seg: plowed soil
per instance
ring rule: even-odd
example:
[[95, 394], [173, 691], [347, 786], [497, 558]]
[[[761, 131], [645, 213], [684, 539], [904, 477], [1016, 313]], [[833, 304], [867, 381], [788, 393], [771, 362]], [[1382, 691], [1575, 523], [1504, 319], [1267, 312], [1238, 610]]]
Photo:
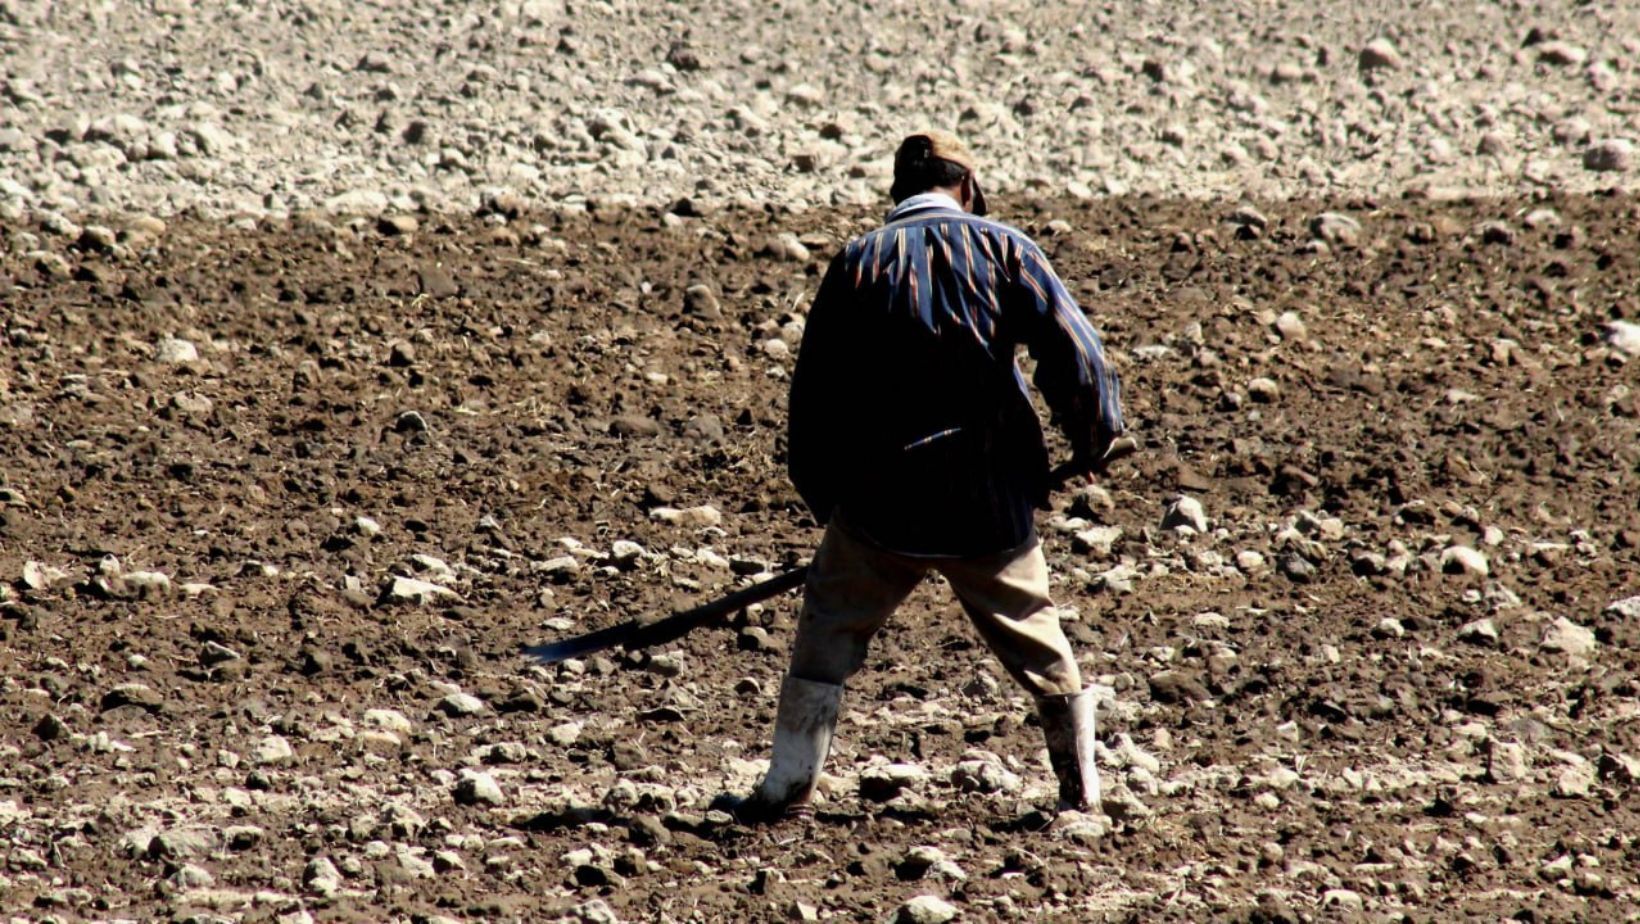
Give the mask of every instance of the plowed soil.
[[[756, 779], [797, 606], [793, 595], [661, 651], [534, 667], [519, 648], [709, 598], [806, 558], [820, 535], [783, 476], [788, 339], [835, 247], [876, 220], [868, 212], [728, 212], [680, 221], [641, 211], [490, 222], [431, 217], [409, 235], [307, 219], [233, 228], [183, 223], [114, 255], [67, 251], [68, 276], [52, 277], [16, 255], [0, 262], [7, 344], [0, 351], [0, 574], [10, 586], [0, 622], [1, 905], [22, 918], [229, 920], [585, 919], [885, 921], [913, 894], [945, 896], [971, 920], [1620, 919], [1633, 914], [1640, 846], [1637, 627], [1610, 603], [1640, 594], [1640, 366], [1601, 340], [1606, 321], [1640, 315], [1635, 201], [1619, 196], [1532, 201], [1358, 201], [1261, 205], [1264, 225], [1221, 204], [1141, 199], [1001, 203], [998, 213], [1037, 234], [1103, 334], [1123, 374], [1128, 415], [1149, 448], [1040, 522], [1085, 671], [1109, 693], [1099, 718], [1113, 822], [1105, 837], [1037, 830], [1052, 784], [1029, 707], [932, 583], [904, 607], [849, 692], [825, 797], [814, 820], [751, 830], [705, 810], [712, 796]], [[1354, 242], [1314, 247], [1309, 222], [1325, 210], [1351, 214], [1363, 227]], [[952, 772], [966, 758], [1009, 769], [1019, 784], [965, 793]], [[1208, 534], [1163, 530], [1164, 509], [1181, 493], [1202, 501]], [[896, 794], [858, 781], [886, 762], [915, 763], [926, 776]], [[415, 576], [454, 592], [421, 605], [391, 600], [393, 576]], [[501, 802], [457, 798], [464, 771], [494, 778]], [[1100, 523], [1122, 528], [1108, 554], [1073, 535]], [[1460, 574], [1451, 546], [1479, 550], [1490, 574]], [[769, 250], [777, 231], [801, 235], [807, 260]], [[198, 358], [159, 362], [164, 337], [192, 342]], [[916, 846], [936, 846], [955, 867], [906, 860]]]

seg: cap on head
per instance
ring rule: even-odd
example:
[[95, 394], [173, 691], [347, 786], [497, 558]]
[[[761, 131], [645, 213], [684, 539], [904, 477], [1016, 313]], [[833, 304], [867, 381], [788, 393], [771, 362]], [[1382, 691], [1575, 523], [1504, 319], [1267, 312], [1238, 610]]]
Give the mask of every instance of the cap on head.
[[953, 134], [936, 128], [908, 135], [901, 143], [895, 155], [893, 198], [897, 201], [931, 188], [959, 182], [963, 174], [971, 176], [974, 196], [971, 208], [974, 214], [984, 216], [987, 210], [985, 199], [977, 180], [976, 161], [967, 146]]

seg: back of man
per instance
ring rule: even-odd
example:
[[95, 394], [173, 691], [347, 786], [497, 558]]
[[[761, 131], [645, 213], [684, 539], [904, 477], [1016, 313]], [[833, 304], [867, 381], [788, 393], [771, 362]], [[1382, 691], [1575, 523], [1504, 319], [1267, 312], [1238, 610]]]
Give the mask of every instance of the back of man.
[[862, 668], [872, 639], [929, 570], [944, 576], [976, 631], [1008, 672], [1035, 700], [1064, 809], [1086, 809], [1098, 805], [1093, 703], [1049, 595], [1048, 571], [1033, 526], [1033, 508], [1046, 503], [1048, 463], [1041, 430], [1014, 359], [1021, 344], [1037, 359], [1036, 381], [1073, 446], [1074, 459], [1091, 470], [1122, 427], [1118, 384], [1093, 329], [1034, 243], [1017, 230], [984, 219], [985, 204], [967, 148], [943, 132], [909, 136], [896, 154], [894, 207], [884, 227], [851, 242], [833, 260], [811, 309], [791, 389], [788, 452], [792, 480], [826, 531], [807, 574], [803, 606], [778, 707], [770, 768], [751, 796], [724, 801], [743, 821], [773, 820], [809, 803], [830, 748], [846, 680]]
[[965, 212], [947, 195], [919, 194], [900, 201], [884, 227], [850, 242], [833, 262], [811, 310], [790, 397], [789, 468], [795, 485], [818, 516], [836, 509], [855, 530], [888, 548], [920, 555], [970, 555], [1018, 547], [1032, 538], [1032, 509], [1046, 503], [1048, 463], [1039, 423], [1014, 360], [1019, 345], [1027, 346], [1038, 361], [1037, 383], [1082, 453], [1094, 458], [1120, 429], [1119, 386], [1104, 359], [1099, 339], [1038, 248], [1022, 232]]

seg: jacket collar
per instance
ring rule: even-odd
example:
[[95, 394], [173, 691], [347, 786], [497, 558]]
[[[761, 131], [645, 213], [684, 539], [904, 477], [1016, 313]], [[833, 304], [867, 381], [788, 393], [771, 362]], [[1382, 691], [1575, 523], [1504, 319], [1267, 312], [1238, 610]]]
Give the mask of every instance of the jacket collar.
[[924, 192], [904, 199], [888, 212], [885, 221], [892, 222], [907, 218], [918, 212], [937, 209], [963, 212], [961, 205], [952, 197], [944, 193], [936, 192]]

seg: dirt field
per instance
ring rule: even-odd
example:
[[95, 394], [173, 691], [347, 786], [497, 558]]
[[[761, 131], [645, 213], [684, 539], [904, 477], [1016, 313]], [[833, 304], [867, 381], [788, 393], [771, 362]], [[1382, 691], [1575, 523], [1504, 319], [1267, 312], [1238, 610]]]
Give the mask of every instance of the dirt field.
[[[1037, 832], [1052, 786], [1030, 711], [936, 585], [913, 596], [849, 692], [825, 798], [813, 823], [747, 830], [705, 810], [713, 795], [754, 781], [765, 751], [795, 598], [657, 653], [532, 668], [519, 648], [715, 595], [806, 556], [819, 536], [783, 476], [784, 395], [803, 309], [832, 250], [876, 219], [866, 212], [526, 215], [507, 223], [430, 217], [392, 233], [307, 219], [232, 230], [178, 222], [157, 236], [63, 252], [63, 263], [0, 257], [6, 341], [0, 352], [0, 839], [0, 905], [16, 920], [296, 920], [884, 921], [919, 893], [949, 899], [967, 920], [1621, 920], [1635, 917], [1640, 633], [1640, 363], [1605, 343], [1607, 322], [1640, 316], [1636, 202], [1620, 196], [1534, 201], [1347, 201], [1234, 206], [1157, 200], [1003, 202], [997, 212], [1038, 234], [1120, 363], [1130, 419], [1150, 450], [1040, 522], [1085, 669], [1110, 692], [1100, 716], [1111, 831]], [[1208, 534], [1163, 529], [1164, 511], [1180, 493], [1202, 502]], [[771, 238], [799, 234], [808, 256]]]

